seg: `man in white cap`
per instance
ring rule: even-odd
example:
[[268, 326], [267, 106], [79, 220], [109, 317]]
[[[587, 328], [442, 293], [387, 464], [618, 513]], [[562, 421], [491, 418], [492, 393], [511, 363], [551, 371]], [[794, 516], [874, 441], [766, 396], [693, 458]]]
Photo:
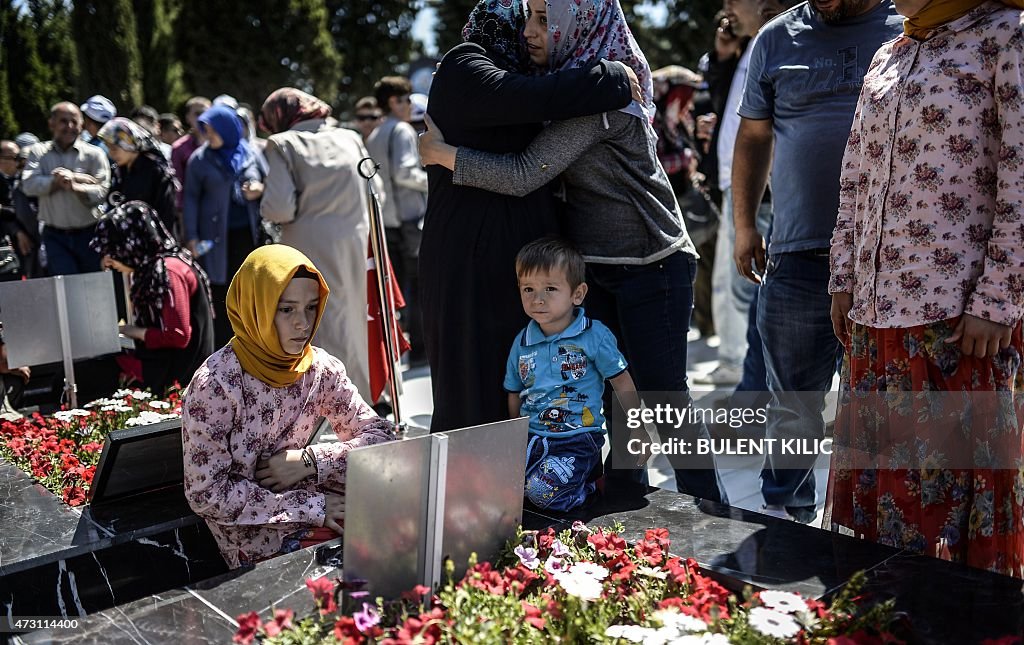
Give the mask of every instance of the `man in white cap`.
[[111, 100], [101, 95], [94, 95], [89, 98], [79, 107], [83, 118], [83, 137], [85, 141], [101, 148], [107, 153], [106, 146], [97, 135], [100, 128], [108, 121], [117, 115], [115, 107]]

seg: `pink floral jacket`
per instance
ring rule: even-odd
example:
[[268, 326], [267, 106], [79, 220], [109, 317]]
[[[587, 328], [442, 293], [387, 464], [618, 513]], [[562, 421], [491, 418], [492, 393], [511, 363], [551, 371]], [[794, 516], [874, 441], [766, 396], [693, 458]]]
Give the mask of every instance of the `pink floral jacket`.
[[923, 43], [903, 36], [881, 46], [866, 75], [843, 162], [839, 215], [832, 242], [830, 292], [853, 293], [852, 320], [875, 327], [908, 327], [949, 319], [964, 313], [1011, 326], [1024, 315], [1024, 33], [1021, 12], [990, 1], [945, 26]]
[[[354, 448], [392, 440], [392, 424], [376, 415], [352, 385], [340, 360], [315, 347], [313, 366], [295, 383], [285, 388], [274, 388], [243, 371], [230, 345], [211, 355], [195, 374], [184, 396], [182, 423], [186, 498], [195, 512], [206, 520], [229, 566], [239, 567], [239, 552], [253, 560], [277, 554], [286, 535], [302, 528], [323, 525], [325, 518], [325, 491], [344, 492], [347, 453]], [[261, 456], [305, 446], [321, 416], [329, 421], [340, 442], [314, 445], [318, 474], [277, 495], [255, 482], [255, 466]]]

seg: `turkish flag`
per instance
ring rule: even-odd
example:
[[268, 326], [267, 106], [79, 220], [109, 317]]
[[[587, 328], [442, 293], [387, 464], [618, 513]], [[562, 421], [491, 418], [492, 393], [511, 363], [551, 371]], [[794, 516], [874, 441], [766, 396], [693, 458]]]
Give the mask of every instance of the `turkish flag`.
[[[368, 318], [368, 343], [369, 355], [370, 399], [368, 403], [372, 405], [379, 400], [389, 380], [392, 368], [387, 358], [384, 324], [385, 319], [383, 307], [379, 297], [376, 264], [371, 247], [368, 253], [367, 274]], [[388, 261], [390, 296], [394, 304], [392, 314], [406, 305], [391, 265]], [[400, 356], [409, 350], [410, 346], [397, 321], [392, 315], [390, 327], [394, 334]]]

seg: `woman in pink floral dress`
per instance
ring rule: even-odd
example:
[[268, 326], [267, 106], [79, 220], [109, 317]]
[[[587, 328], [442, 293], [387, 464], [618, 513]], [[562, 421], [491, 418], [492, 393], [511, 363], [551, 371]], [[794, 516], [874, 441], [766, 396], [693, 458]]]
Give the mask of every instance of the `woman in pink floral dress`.
[[905, 35], [881, 46], [867, 72], [843, 163], [840, 210], [831, 249], [833, 324], [846, 349], [825, 520], [883, 544], [937, 555], [978, 567], [1024, 578], [1024, 376], [1021, 371], [1024, 288], [1024, 35], [1021, 11], [979, 0], [896, 0], [897, 11], [908, 17]]
[[[347, 452], [354, 448], [389, 441], [393, 436], [393, 425], [377, 416], [359, 395], [339, 360], [310, 344], [321, 318], [329, 290], [320, 273], [300, 251], [284, 245], [270, 245], [253, 250], [234, 277], [227, 293], [227, 310], [235, 336], [199, 368], [185, 393], [182, 421], [186, 496], [193, 510], [206, 520], [229, 566], [247, 565], [333, 537], [342, 532]], [[340, 442], [307, 445], [321, 416], [329, 420]]]

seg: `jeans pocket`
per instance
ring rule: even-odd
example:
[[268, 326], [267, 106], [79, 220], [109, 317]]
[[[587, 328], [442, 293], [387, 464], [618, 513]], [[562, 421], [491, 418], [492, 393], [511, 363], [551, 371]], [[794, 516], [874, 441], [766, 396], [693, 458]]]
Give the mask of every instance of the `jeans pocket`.
[[786, 254], [779, 253], [768, 257], [765, 273], [765, 278], [775, 273], [786, 256]]

